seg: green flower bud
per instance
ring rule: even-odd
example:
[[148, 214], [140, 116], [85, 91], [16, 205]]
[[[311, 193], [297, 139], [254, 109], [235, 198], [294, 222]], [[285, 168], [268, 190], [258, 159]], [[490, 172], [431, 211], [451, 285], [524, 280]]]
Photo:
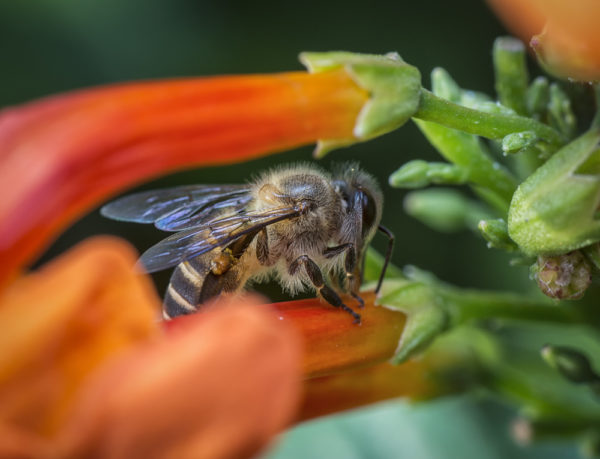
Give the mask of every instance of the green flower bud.
[[539, 76], [533, 81], [527, 90], [526, 95], [526, 104], [528, 112], [536, 119], [540, 119], [544, 117], [548, 106], [550, 97], [549, 90], [549, 83], [547, 78]]
[[513, 251], [517, 249], [516, 244], [510, 239], [506, 222], [502, 219], [496, 219], [494, 220], [481, 220], [478, 224], [478, 228], [482, 235], [488, 242], [488, 247], [500, 249], [509, 251]]
[[462, 90], [456, 82], [446, 70], [440, 67], [439, 67], [432, 70], [431, 77], [432, 90], [435, 95], [444, 98], [455, 103], [460, 103]]
[[449, 189], [436, 188], [414, 192], [407, 195], [404, 201], [404, 208], [408, 214], [434, 229], [443, 232], [452, 232], [467, 228], [476, 229], [479, 221], [490, 217], [489, 211], [478, 202], [464, 197], [460, 192]]
[[462, 184], [466, 182], [468, 174], [464, 168], [455, 165], [444, 163], [430, 163], [420, 160], [415, 160], [407, 163], [390, 176], [389, 180], [390, 186], [401, 188], [422, 188], [432, 183], [437, 184]]
[[511, 37], [500, 37], [495, 40], [493, 54], [496, 79], [496, 89], [500, 102], [505, 106], [510, 108], [520, 115], [525, 115], [527, 112], [525, 104], [525, 95], [527, 87], [528, 76], [525, 58], [525, 47], [521, 41]]
[[572, 348], [561, 346], [546, 345], [541, 349], [541, 354], [545, 362], [550, 366], [558, 371], [567, 379], [575, 383], [582, 384], [588, 384], [598, 382], [600, 378], [596, 372], [592, 369], [589, 359], [581, 352]]
[[539, 140], [537, 136], [534, 132], [530, 131], [526, 131], [522, 132], [506, 135], [502, 140], [502, 148], [503, 152], [508, 154], [517, 153], [522, 150], [533, 146]]
[[466, 107], [488, 113], [514, 115], [515, 111], [508, 107], [494, 101], [487, 95], [480, 92], [469, 90], [462, 90], [459, 86], [446, 70], [442, 68], [436, 68], [431, 72], [432, 91], [435, 95]]
[[548, 111], [550, 124], [563, 134], [569, 139], [573, 136], [576, 126], [576, 120], [572, 110], [570, 100], [564, 91], [554, 82], [550, 87], [550, 98], [548, 106]]
[[600, 129], [592, 129], [557, 152], [522, 183], [514, 194], [508, 214], [508, 228], [511, 239], [517, 243], [522, 251], [529, 255], [565, 253], [591, 244], [600, 240], [600, 220], [596, 217], [600, 201]]
[[581, 298], [591, 283], [592, 279], [591, 273], [592, 267], [590, 263], [580, 251], [574, 251], [566, 254], [555, 256], [538, 256], [537, 262], [531, 267], [531, 275], [537, 281], [538, 285], [543, 293], [551, 298], [572, 300]]

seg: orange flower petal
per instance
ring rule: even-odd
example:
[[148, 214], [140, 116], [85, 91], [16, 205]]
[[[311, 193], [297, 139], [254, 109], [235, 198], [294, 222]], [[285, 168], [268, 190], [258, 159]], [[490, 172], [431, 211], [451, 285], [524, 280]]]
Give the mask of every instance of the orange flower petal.
[[385, 363], [366, 368], [308, 380], [304, 383], [304, 397], [299, 416], [299, 421], [351, 409], [389, 399], [400, 397], [416, 400], [433, 397], [442, 393], [447, 389], [440, 387], [431, 374], [431, 365], [425, 360], [413, 360], [397, 366]]
[[19, 107], [8, 109], [0, 113], [0, 182], [5, 191], [0, 202], [0, 286], [74, 218], [112, 194], [149, 178], [185, 167], [233, 162], [314, 142], [318, 139], [351, 139], [356, 118], [367, 98], [367, 93], [358, 87], [342, 69], [315, 74], [299, 73], [161, 81], [119, 85], [82, 91], [50, 98]]
[[[361, 296], [365, 302], [365, 308], [358, 310], [363, 317], [360, 325], [353, 323], [353, 318], [348, 314], [317, 299], [301, 300], [274, 304], [269, 307], [274, 307], [281, 321], [291, 323], [304, 337], [305, 347], [303, 369], [305, 376], [310, 378], [334, 373], [386, 361], [392, 357], [397, 347], [406, 322], [405, 313], [374, 305], [375, 295], [370, 292], [362, 292]], [[347, 296], [344, 301], [349, 305], [355, 305], [357, 301]]]
[[228, 457], [249, 457], [269, 442], [270, 438], [292, 420], [297, 407], [300, 385], [300, 345], [291, 330], [253, 302], [245, 298], [200, 314], [177, 319], [177, 326], [171, 328], [168, 339], [139, 350], [108, 367], [88, 387], [62, 437], [64, 456], [125, 458], [182, 457], [205, 458]]
[[558, 0], [488, 0], [490, 5], [505, 24], [526, 42], [534, 37], [531, 43], [543, 64], [555, 75], [585, 81], [600, 81], [600, 33], [598, 33], [598, 18], [600, 18], [600, 3], [596, 0], [574, 0], [570, 1]]
[[[0, 349], [0, 426], [5, 425], [46, 436], [52, 435], [60, 427], [81, 385], [98, 366], [139, 342], [144, 342], [160, 334], [156, 320], [159, 302], [148, 279], [134, 274], [132, 268], [136, 255], [129, 245], [112, 238], [98, 238], [84, 243], [39, 271], [17, 280], [0, 295]], [[0, 457], [3, 449], [0, 439]]]

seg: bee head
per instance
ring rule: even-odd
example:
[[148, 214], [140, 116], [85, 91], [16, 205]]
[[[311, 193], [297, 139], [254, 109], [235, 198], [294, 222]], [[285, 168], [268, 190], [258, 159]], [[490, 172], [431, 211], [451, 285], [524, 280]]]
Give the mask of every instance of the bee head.
[[334, 186], [340, 197], [345, 214], [345, 220], [342, 226], [347, 240], [353, 240], [361, 249], [372, 238], [381, 220], [383, 197], [380, 189], [373, 177], [360, 169], [356, 163], [347, 163], [337, 168], [334, 177]]

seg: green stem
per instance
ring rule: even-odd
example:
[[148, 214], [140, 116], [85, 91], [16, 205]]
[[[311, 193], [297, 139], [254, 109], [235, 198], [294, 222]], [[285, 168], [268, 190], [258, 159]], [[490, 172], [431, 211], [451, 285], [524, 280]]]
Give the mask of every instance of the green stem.
[[507, 213], [513, 194], [517, 186], [517, 182], [512, 176], [509, 171], [495, 163], [487, 153], [480, 139], [475, 136], [446, 127], [439, 124], [427, 122], [420, 120], [414, 120], [429, 142], [447, 159], [453, 163], [465, 169], [468, 175], [468, 181], [475, 186], [476, 192], [489, 204], [503, 215]]
[[492, 139], [500, 139], [509, 134], [518, 132], [531, 131], [535, 132], [537, 136], [552, 146], [559, 147], [566, 141], [557, 131], [550, 127], [533, 119], [516, 115], [511, 115], [483, 112], [465, 107], [436, 96], [422, 88], [419, 108], [413, 117], [419, 119], [436, 123], [465, 132]]
[[575, 309], [551, 304], [547, 302], [525, 298], [521, 295], [501, 292], [492, 292], [473, 290], [460, 290], [446, 287], [440, 293], [449, 306], [451, 313], [456, 324], [471, 320], [482, 319], [511, 319], [544, 322], [575, 323], [580, 319]]

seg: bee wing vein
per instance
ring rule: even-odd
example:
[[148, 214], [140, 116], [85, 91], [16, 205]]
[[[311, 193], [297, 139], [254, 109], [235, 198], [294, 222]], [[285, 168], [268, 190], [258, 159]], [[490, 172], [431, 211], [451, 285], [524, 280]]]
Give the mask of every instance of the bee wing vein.
[[104, 206], [100, 212], [105, 216], [116, 220], [143, 223], [155, 223], [159, 229], [170, 231], [177, 231], [199, 225], [205, 219], [215, 218], [216, 210], [223, 212], [230, 207], [232, 211], [242, 209], [251, 200], [250, 189], [247, 185], [190, 185], [135, 193], [116, 200]]
[[276, 208], [260, 211], [250, 211], [235, 215], [228, 216], [208, 222], [204, 226], [194, 228], [174, 234], [151, 247], [142, 255], [139, 262], [147, 272], [153, 272], [169, 268], [189, 259], [203, 254], [218, 247], [225, 247], [240, 238], [250, 233], [257, 232], [263, 228], [275, 223], [298, 216], [303, 212], [301, 204], [293, 206]]

